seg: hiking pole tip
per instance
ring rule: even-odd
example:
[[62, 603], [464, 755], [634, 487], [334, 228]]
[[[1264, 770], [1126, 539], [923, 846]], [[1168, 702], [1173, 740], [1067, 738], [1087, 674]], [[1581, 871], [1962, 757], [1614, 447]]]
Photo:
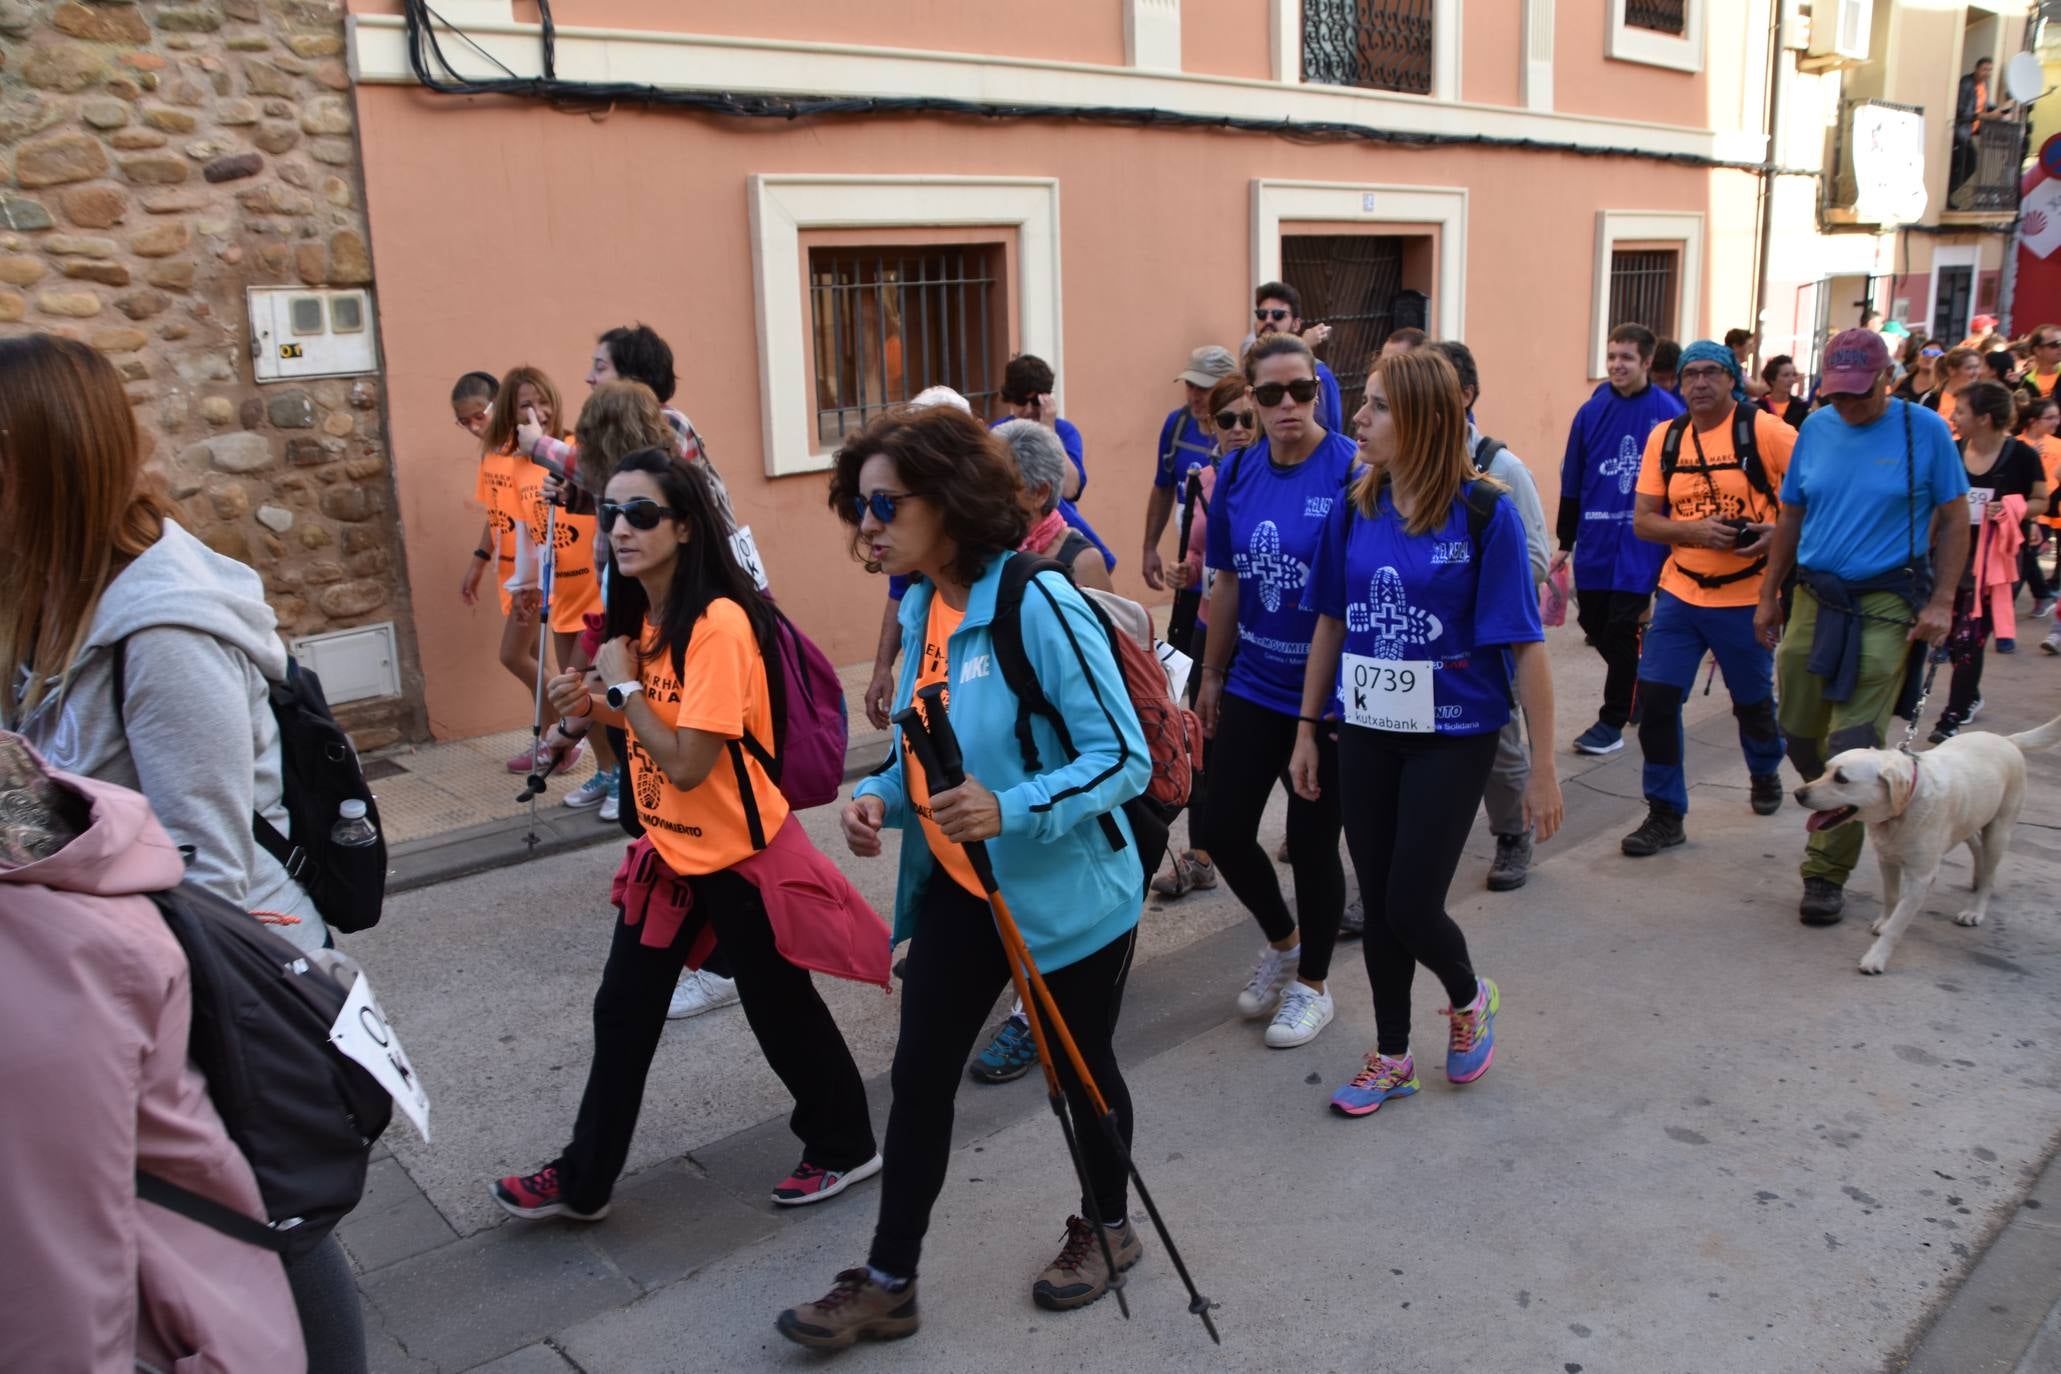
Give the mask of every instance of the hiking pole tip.
[[1213, 1343], [1222, 1346], [1221, 1338], [1210, 1315], [1210, 1309], [1215, 1305], [1207, 1298], [1199, 1294], [1189, 1303], [1189, 1311], [1201, 1319]]

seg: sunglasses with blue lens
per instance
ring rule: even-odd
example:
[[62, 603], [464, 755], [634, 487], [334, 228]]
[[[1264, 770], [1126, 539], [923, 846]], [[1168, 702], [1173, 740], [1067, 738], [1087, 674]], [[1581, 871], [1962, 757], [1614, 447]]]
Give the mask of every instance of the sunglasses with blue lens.
[[598, 505], [599, 527], [603, 533], [612, 532], [618, 516], [627, 520], [632, 528], [641, 531], [653, 530], [664, 519], [673, 517], [673, 511], [650, 498], [638, 497], [626, 502], [618, 503], [603, 501]]
[[910, 493], [892, 493], [884, 491], [875, 491], [869, 495], [863, 494], [854, 496], [852, 501], [855, 520], [862, 523], [869, 510], [879, 523], [884, 525], [894, 522], [899, 502], [910, 499]]

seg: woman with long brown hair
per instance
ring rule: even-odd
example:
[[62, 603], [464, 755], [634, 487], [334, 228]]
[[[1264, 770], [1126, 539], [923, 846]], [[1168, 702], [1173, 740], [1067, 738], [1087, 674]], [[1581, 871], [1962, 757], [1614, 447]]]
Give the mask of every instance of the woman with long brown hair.
[[1525, 794], [1525, 818], [1542, 842], [1559, 828], [1563, 807], [1554, 771], [1552, 687], [1522, 521], [1500, 483], [1474, 472], [1458, 373], [1438, 350], [1420, 349], [1375, 361], [1355, 423], [1364, 469], [1328, 519], [1313, 562], [1305, 604], [1317, 613], [1290, 776], [1299, 796], [1320, 796], [1320, 734], [1340, 680], [1344, 687], [1335, 772], [1346, 839], [1365, 907], [1363, 950], [1373, 994], [1379, 1043], [1362, 1068], [1330, 1101], [1342, 1116], [1363, 1116], [1419, 1088], [1409, 1044], [1411, 984], [1419, 961], [1435, 972], [1451, 998], [1447, 1076], [1455, 1083], [1471, 1082], [1489, 1067], [1500, 990], [1475, 974], [1464, 937], [1443, 906], [1510, 712], [1513, 671], [1536, 759]]

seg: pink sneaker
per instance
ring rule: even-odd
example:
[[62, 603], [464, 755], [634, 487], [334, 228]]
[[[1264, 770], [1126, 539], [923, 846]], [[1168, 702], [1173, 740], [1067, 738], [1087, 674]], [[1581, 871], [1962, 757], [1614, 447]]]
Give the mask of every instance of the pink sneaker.
[[508, 760], [506, 764], [507, 771], [513, 774], [523, 775], [531, 771], [533, 764], [533, 746], [526, 746], [523, 751]]
[[851, 1186], [880, 1172], [883, 1161], [877, 1152], [871, 1159], [846, 1171], [825, 1170], [803, 1159], [789, 1177], [776, 1186], [771, 1199], [777, 1204], [785, 1206], [798, 1206], [816, 1203], [834, 1196]]

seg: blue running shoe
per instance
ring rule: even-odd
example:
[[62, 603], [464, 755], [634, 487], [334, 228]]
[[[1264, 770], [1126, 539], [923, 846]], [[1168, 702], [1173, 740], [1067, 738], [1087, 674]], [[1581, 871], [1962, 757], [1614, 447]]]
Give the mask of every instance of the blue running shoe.
[[1623, 749], [1622, 730], [1598, 720], [1572, 742], [1575, 752], [1590, 755], [1606, 755]]
[[1489, 1067], [1494, 1051], [1494, 1020], [1499, 1008], [1499, 990], [1493, 980], [1478, 979], [1478, 995], [1470, 1006], [1457, 1010], [1448, 1008], [1442, 1013], [1450, 1019], [1450, 1035], [1446, 1071], [1449, 1081], [1458, 1084], [1469, 1083], [1483, 1075]]
[[1407, 1055], [1400, 1059], [1388, 1059], [1377, 1052], [1367, 1055], [1364, 1069], [1334, 1094], [1329, 1103], [1333, 1111], [1346, 1117], [1359, 1117], [1373, 1114], [1386, 1100], [1415, 1094], [1420, 1086], [1415, 1072], [1413, 1059]]
[[1012, 1016], [1006, 1020], [988, 1045], [969, 1067], [969, 1076], [976, 1082], [995, 1084], [1009, 1082], [1021, 1077], [1039, 1061], [1038, 1049], [1026, 1021]]

